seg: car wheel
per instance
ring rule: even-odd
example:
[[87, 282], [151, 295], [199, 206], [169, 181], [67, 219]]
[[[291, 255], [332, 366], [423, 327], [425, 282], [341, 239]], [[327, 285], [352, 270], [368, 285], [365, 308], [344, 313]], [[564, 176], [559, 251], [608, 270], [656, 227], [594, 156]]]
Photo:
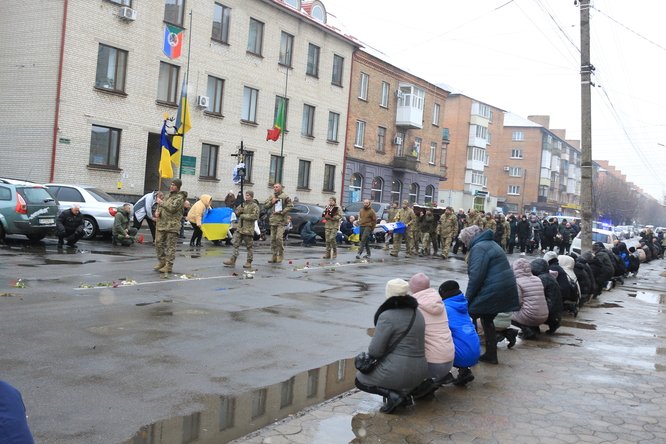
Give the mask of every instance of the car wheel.
[[87, 216], [83, 218], [83, 226], [84, 234], [83, 239], [86, 240], [94, 239], [98, 232], [98, 227], [96, 221], [91, 217]]
[[29, 234], [27, 235], [26, 235], [31, 242], [38, 242], [45, 238], [45, 234]]

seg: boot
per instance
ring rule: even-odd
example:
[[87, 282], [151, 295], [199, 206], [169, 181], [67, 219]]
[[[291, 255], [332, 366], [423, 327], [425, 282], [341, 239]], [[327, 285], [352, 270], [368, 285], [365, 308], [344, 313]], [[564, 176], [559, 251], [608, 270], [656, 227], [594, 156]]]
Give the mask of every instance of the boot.
[[191, 240], [189, 245], [192, 247], [196, 246], [195, 245], [195, 241], [193, 239]]
[[331, 257], [331, 255], [330, 251], [326, 251], [326, 254], [321, 258], [326, 259], [330, 259]]
[[504, 332], [504, 336], [505, 336], [508, 342], [508, 346], [506, 346], [510, 349], [514, 346], [516, 342], [516, 338], [518, 333], [517, 330], [511, 329], [513, 328], [507, 328]]
[[267, 261], [269, 262], [267, 263], [277, 263], [277, 259], [276, 255], [273, 255], [271, 259]]
[[163, 267], [158, 270], [159, 272], [164, 273], [171, 273], [172, 269], [172, 266], [168, 264], [165, 264]]
[[331, 259], [333, 259], [337, 258], [337, 250], [333, 250], [331, 257]]
[[474, 376], [470, 368], [460, 368], [458, 372], [458, 376], [454, 382], [453, 383], [454, 385], [459, 386], [464, 386], [468, 383], [474, 380]]
[[243, 268], [249, 269], [252, 268], [252, 262], [248, 260], [243, 266]]
[[486, 353], [482, 354], [479, 358], [479, 361], [484, 362], [491, 364], [497, 365], [498, 361], [496, 355], [496, 350], [494, 354], [490, 353]]
[[223, 265], [226, 266], [231, 266], [231, 267], [235, 266], [236, 261], [236, 257], [234, 256], [230, 256], [227, 260], [223, 261]]
[[283, 259], [283, 257], [281, 256], [276, 256], [275, 261], [275, 263], [282, 263]]
[[405, 399], [399, 393], [392, 390], [384, 389], [381, 390], [387, 393], [380, 393], [384, 397], [385, 401], [384, 405], [380, 408], [380, 412], [388, 414], [392, 413], [396, 408], [405, 403]]
[[201, 241], [200, 239], [196, 241], [195, 246], [197, 247], [201, 247]]
[[160, 271], [166, 264], [166, 262], [162, 261], [160, 261], [160, 262], [152, 268], [156, 271]]

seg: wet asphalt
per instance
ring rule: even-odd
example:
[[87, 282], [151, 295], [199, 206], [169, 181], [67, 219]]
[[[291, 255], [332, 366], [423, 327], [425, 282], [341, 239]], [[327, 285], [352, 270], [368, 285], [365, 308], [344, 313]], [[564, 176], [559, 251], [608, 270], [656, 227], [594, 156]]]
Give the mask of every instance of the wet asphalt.
[[295, 239], [290, 240], [284, 265], [268, 265], [268, 244], [259, 242], [252, 272], [242, 270], [243, 253], [235, 269], [221, 267], [231, 248], [206, 245], [199, 249], [180, 244], [174, 272], [166, 278], [151, 270], [155, 262], [151, 244], [117, 248], [102, 240], [83, 242], [75, 249], [58, 250], [52, 238], [35, 247], [16, 238], [0, 246], [0, 377], [22, 390], [35, 440], [46, 443], [146, 443], [291, 442], [666, 442], [666, 425], [661, 418], [666, 399], [663, 301], [666, 285], [663, 260], [644, 265], [638, 275], [582, 309], [577, 318], [569, 317], [555, 336], [542, 335], [541, 340], [520, 342], [511, 350], [500, 344], [500, 366], [479, 365], [473, 369], [477, 379], [464, 388], [444, 387], [432, 398], [388, 416], [378, 412], [382, 399], [352, 390], [354, 371], [350, 358], [367, 347], [373, 313], [382, 301], [385, 281], [424, 271], [435, 285], [452, 278], [466, 285], [466, 268], [461, 256], [446, 261], [428, 258], [394, 259], [377, 248], [370, 262], [355, 260], [355, 252], [344, 247], [335, 262], [322, 260], [323, 247], [302, 248]]

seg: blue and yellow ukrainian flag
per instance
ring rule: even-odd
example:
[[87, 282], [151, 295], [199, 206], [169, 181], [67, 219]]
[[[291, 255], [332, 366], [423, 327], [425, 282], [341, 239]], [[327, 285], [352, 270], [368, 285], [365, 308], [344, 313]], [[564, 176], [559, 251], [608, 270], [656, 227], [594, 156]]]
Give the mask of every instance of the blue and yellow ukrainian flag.
[[174, 177], [171, 157], [176, 154], [177, 150], [171, 143], [167, 135], [166, 126], [166, 120], [164, 120], [163, 126], [161, 132], [161, 154], [159, 166], [159, 174], [161, 178], [172, 178]]
[[207, 211], [203, 216], [201, 228], [205, 237], [209, 240], [221, 240], [227, 238], [227, 234], [231, 224], [231, 220], [233, 212], [232, 208], [226, 207], [221, 208], [213, 208]]

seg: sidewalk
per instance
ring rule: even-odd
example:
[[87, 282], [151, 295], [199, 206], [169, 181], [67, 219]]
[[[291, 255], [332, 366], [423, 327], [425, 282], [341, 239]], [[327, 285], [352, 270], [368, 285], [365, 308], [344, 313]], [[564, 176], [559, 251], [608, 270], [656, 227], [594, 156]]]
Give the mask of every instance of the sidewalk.
[[561, 327], [553, 337], [543, 333], [538, 341], [520, 341], [509, 351], [504, 343], [499, 345], [499, 365], [480, 364], [473, 368], [476, 379], [465, 388], [450, 386], [441, 388], [432, 399], [421, 400], [413, 407], [399, 409], [392, 416], [379, 413], [382, 398], [354, 390], [235, 441], [233, 443], [438, 443], [442, 442], [479, 443], [623, 443], [666, 442], [666, 315], [663, 310], [666, 299], [666, 261], [660, 260], [642, 265], [638, 277], [627, 279], [624, 285], [602, 295], [582, 308], [576, 319], [567, 314]]

